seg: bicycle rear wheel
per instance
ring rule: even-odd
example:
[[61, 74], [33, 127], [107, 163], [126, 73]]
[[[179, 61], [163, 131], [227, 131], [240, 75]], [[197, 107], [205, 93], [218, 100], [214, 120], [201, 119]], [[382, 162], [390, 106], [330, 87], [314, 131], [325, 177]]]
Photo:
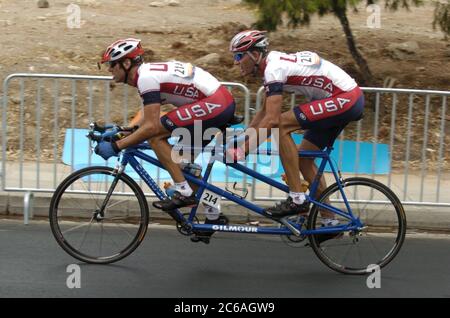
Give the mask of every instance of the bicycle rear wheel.
[[[361, 178], [348, 178], [342, 184], [344, 192], [354, 216], [359, 218], [364, 225], [363, 229], [356, 231], [349, 231], [341, 233], [335, 238], [324, 241], [324, 234], [309, 235], [311, 247], [322, 262], [333, 270], [347, 274], [370, 274], [375, 266], [383, 267], [393, 260], [403, 244], [406, 231], [406, 219], [404, 210], [400, 201], [390, 189], [381, 183], [371, 179]], [[326, 203], [345, 212], [349, 212], [342, 199], [342, 195], [337, 184], [333, 184], [324, 191], [318, 201], [322, 203]], [[308, 229], [317, 229], [323, 227], [321, 209], [314, 205], [309, 216]], [[348, 224], [350, 220], [336, 214], [341, 225]]]
[[[124, 173], [117, 175], [116, 171], [109, 167], [89, 167], [75, 172], [66, 178], [57, 188], [52, 198], [49, 211], [50, 226], [55, 239], [68, 254], [84, 262], [102, 264], [115, 262], [125, 257], [134, 251], [142, 241], [146, 233], [149, 220], [148, 206], [144, 194], [136, 182]], [[105, 201], [110, 190], [112, 190], [109, 198]], [[110, 187], [115, 184], [114, 190]], [[105, 204], [105, 209], [100, 208]]]

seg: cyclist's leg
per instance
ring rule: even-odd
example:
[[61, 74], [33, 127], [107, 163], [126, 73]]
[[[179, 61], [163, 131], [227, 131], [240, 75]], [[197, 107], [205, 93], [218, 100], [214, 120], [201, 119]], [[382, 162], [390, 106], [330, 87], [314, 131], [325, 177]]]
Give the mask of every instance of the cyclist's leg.
[[[197, 114], [202, 113], [205, 115], [196, 117], [197, 122], [191, 121], [186, 121], [183, 123], [174, 118], [173, 113], [168, 113], [165, 120], [169, 119], [175, 126], [187, 128], [191, 133], [191, 139], [182, 141], [184, 145], [196, 146], [197, 149], [200, 140], [200, 146], [203, 147], [207, 145], [221, 129], [225, 127], [228, 122], [234, 117], [235, 107], [234, 99], [227, 89], [222, 87], [213, 95], [197, 102], [193, 104], [186, 105], [177, 109], [181, 112], [186, 111], [195, 107]], [[203, 209], [206, 216], [205, 224], [215, 224], [224, 225], [228, 223], [228, 219], [223, 215], [220, 214], [220, 210], [202, 206], [198, 209]], [[201, 242], [208, 243], [214, 231], [196, 231], [191, 239], [194, 242]], [[193, 159], [200, 153], [196, 148], [191, 154]], [[196, 136], [195, 132], [201, 132], [201, 135]], [[201, 130], [199, 126], [195, 126], [201, 124]], [[202, 138], [207, 137], [206, 141]]]
[[157, 135], [148, 140], [149, 143], [159, 160], [164, 166], [168, 172], [171, 176], [175, 183], [183, 182], [185, 179], [179, 166], [177, 162], [172, 159], [172, 146], [168, 142], [171, 132], [166, 129], [161, 125]]
[[[195, 162], [194, 161], [199, 152], [191, 153], [181, 153], [173, 152], [173, 147], [167, 141], [171, 134], [172, 133], [164, 129], [160, 134], [148, 141], [154, 150], [157, 156], [161, 162], [169, 162], [168, 166], [164, 164], [165, 167], [172, 166], [172, 162], [176, 164], [180, 168], [179, 164], [185, 160], [191, 163]], [[182, 173], [180, 178], [180, 176], [171, 178], [176, 182], [184, 181], [185, 179]], [[195, 193], [198, 187], [198, 186], [192, 182], [188, 182], [189, 185]], [[168, 160], [167, 150], [171, 150], [170, 156], [170, 160]], [[172, 177], [172, 175], [177, 175], [177, 173], [170, 173], [170, 169], [167, 169], [169, 173]], [[185, 144], [187, 145], [181, 146], [187, 148], [192, 146], [189, 144]], [[181, 143], [183, 142], [178, 142], [178, 146]], [[198, 177], [201, 179], [201, 176]], [[166, 146], [169, 145], [169, 147]]]
[[[364, 103], [364, 97], [358, 87], [349, 92], [344, 92], [336, 96], [306, 104], [299, 106], [297, 110], [299, 115], [303, 114], [302, 117], [309, 121], [308, 126], [309, 129], [305, 132], [303, 140], [298, 149], [304, 151], [310, 150], [314, 151], [321, 150], [328, 146], [332, 146], [339, 135], [349, 122], [360, 119], [363, 111]], [[317, 174], [318, 169], [313, 159], [305, 158], [299, 158], [299, 164], [302, 174], [307, 181], [311, 184]], [[327, 112], [316, 112], [319, 114], [312, 114], [311, 109], [319, 104], [324, 105], [335, 105], [337, 111]], [[324, 176], [319, 179], [319, 184], [317, 189], [316, 198], [325, 190], [327, 186]], [[322, 209], [320, 211], [322, 217], [332, 219], [335, 214]], [[337, 107], [338, 104], [341, 108]]]
[[[280, 218], [285, 216], [308, 212], [309, 207], [309, 203], [305, 201], [305, 195], [302, 190], [299, 170], [298, 161], [292, 159], [298, 157], [297, 149], [291, 136], [291, 132], [298, 130], [300, 126], [293, 111], [291, 110], [281, 114], [279, 129], [279, 137], [277, 141], [279, 145], [280, 154], [280, 158], [287, 177], [287, 183], [289, 187], [289, 197], [285, 200], [276, 205], [265, 210], [265, 214], [273, 218]], [[276, 137], [273, 133], [272, 138]]]
[[[161, 117], [161, 122], [167, 131], [173, 132], [177, 128], [185, 128], [186, 130], [180, 132], [183, 139], [183, 144], [192, 147], [204, 147], [208, 141], [203, 140], [205, 130], [209, 128], [220, 128], [233, 118], [234, 114], [235, 106], [233, 97], [225, 87], [220, 87], [214, 94], [194, 103], [183, 105]], [[172, 210], [186, 205], [179, 206], [178, 203], [185, 200], [185, 195], [177, 195], [170, 200], [167, 200], [161, 205], [164, 210]], [[181, 175], [178, 179], [190, 188], [181, 172], [177, 162], [175, 163], [170, 155], [166, 154], [165, 159], [171, 161], [178, 169]], [[187, 200], [187, 202], [196, 201], [194, 192], [190, 197], [193, 200]], [[162, 151], [166, 152], [169, 148], [164, 147]], [[164, 146], [168, 145], [166, 140]], [[190, 154], [192, 149], [188, 150]], [[169, 145], [171, 151], [173, 150]]]
[[[303, 141], [300, 145], [298, 150], [309, 151], [323, 150], [326, 146], [332, 146], [337, 137], [349, 122], [359, 119], [363, 110], [364, 102], [364, 98], [360, 89], [358, 87], [348, 92], [343, 92], [335, 96], [320, 100], [313, 101], [305, 104], [300, 105], [293, 110], [300, 125], [306, 130]], [[318, 170], [313, 158], [299, 158], [299, 166], [303, 176], [310, 184], [313, 182]], [[320, 195], [326, 188], [325, 178], [322, 176], [319, 182], [316, 196]], [[326, 211], [321, 211], [322, 216], [326, 218], [332, 218], [333, 214]]]
[[[344, 127], [345, 126], [335, 127], [324, 130], [307, 130], [304, 135], [304, 138], [299, 146], [299, 150], [304, 151], [319, 151], [324, 149], [328, 145], [332, 145], [337, 136], [338, 136]], [[313, 158], [299, 158], [299, 162], [300, 170], [305, 179], [311, 184], [312, 184], [318, 172], [318, 168]], [[318, 209], [322, 218], [322, 226], [334, 226], [339, 224], [339, 221], [335, 219], [335, 214], [325, 209]], [[340, 237], [343, 233], [329, 233], [316, 236], [319, 243], [332, 239]], [[319, 184], [317, 188], [315, 198], [319, 198], [321, 194], [327, 187], [325, 178], [323, 174], [319, 180]], [[323, 203], [330, 204], [328, 197]]]
[[[318, 171], [318, 167], [315, 163], [314, 158], [299, 158], [298, 163], [299, 167], [304, 179], [308, 181], [311, 186], [316, 176]], [[323, 136], [323, 132], [314, 132], [310, 130], [307, 130], [301, 143], [298, 147], [298, 150], [303, 151], [320, 151], [324, 148], [319, 147], [312, 141], [307, 139], [312, 139], [316, 136], [320, 137]], [[327, 188], [325, 177], [322, 175], [319, 181], [316, 194], [317, 199], [323, 191]], [[327, 218], [333, 218], [334, 214], [325, 210], [321, 210], [322, 217]], [[339, 134], [341, 130], [337, 133]]]
[[153, 203], [153, 207], [159, 208], [165, 211], [169, 211], [186, 206], [192, 206], [197, 204], [195, 194], [186, 181], [179, 165], [172, 157], [172, 147], [168, 142], [168, 138], [171, 134], [162, 124], [157, 134], [150, 139], [148, 141], [159, 160], [171, 176], [175, 183], [176, 190], [171, 200], [167, 200], [157, 201]]
[[279, 141], [280, 158], [287, 177], [288, 184], [290, 191], [295, 192], [301, 192], [301, 183], [299, 171], [299, 162], [296, 160], [292, 160], [292, 158], [296, 158], [298, 155], [298, 151], [296, 146], [292, 138], [291, 133], [301, 128], [295, 116], [294, 111], [291, 110], [286, 112], [282, 113], [280, 121], [280, 130]]

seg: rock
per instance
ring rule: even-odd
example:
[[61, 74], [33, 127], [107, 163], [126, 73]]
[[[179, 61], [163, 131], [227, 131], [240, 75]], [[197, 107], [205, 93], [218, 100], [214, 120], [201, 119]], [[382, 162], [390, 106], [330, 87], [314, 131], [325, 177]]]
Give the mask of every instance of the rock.
[[71, 65], [70, 66], [69, 64], [68, 69], [73, 70], [81, 70], [81, 68], [77, 66]]
[[186, 44], [182, 42], [177, 41], [171, 44], [171, 46], [172, 49], [178, 49], [182, 48], [186, 46]]
[[96, 8], [100, 5], [99, 1], [95, 0], [77, 0], [77, 3], [83, 5], [83, 6], [87, 6]]
[[426, 70], [426, 68], [424, 67], [417, 67], [414, 69], [418, 72], [422, 72]]
[[170, 6], [179, 6], [180, 4], [180, 2], [176, 0], [170, 0], [165, 2]]
[[392, 43], [387, 46], [387, 49], [390, 54], [393, 58], [403, 60], [403, 59], [407, 59], [416, 55], [420, 49], [418, 43], [414, 41], [406, 41], [408, 42], [398, 43]]
[[164, 32], [156, 32], [151, 30], [143, 29], [135, 29], [135, 34], [152, 34], [150, 33], [157, 34], [161, 34]]
[[46, 21], [47, 18], [43, 16], [39, 16], [38, 18], [37, 16], [37, 20], [42, 21]]
[[220, 60], [220, 55], [217, 53], [211, 53], [195, 60], [194, 63], [198, 65], [205, 65], [218, 64]]
[[404, 142], [405, 140], [405, 138], [399, 134], [395, 134], [394, 137], [395, 142]]
[[0, 23], [4, 25], [6, 28], [6, 26], [10, 26], [13, 25], [12, 21], [8, 20], [0, 20]]
[[49, 2], [46, 0], [39, 0], [37, 3], [38, 8], [49, 8]]
[[59, 102], [65, 104], [71, 104], [72, 102], [72, 97], [70, 96], [61, 96], [63, 97], [59, 97]]
[[385, 126], [383, 126], [379, 128], [378, 134], [378, 138], [381, 139], [388, 137], [390, 132], [390, 128]]
[[209, 46], [216, 46], [214, 47], [225, 46], [226, 44], [226, 42], [222, 40], [218, 39], [211, 39], [207, 41], [206, 45]]
[[16, 104], [20, 104], [21, 101], [20, 98], [13, 96], [14, 97], [10, 97], [10, 100], [12, 103], [18, 105]]
[[156, 1], [154, 2], [152, 2], [148, 5], [151, 7], [163, 7], [167, 5], [168, 4], [164, 2], [160, 2]]

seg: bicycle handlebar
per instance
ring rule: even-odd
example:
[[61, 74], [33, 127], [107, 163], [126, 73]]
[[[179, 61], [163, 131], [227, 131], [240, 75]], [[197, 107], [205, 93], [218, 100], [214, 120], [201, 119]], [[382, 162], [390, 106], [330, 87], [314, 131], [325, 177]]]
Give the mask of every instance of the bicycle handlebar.
[[[137, 130], [140, 126], [127, 127], [114, 124], [99, 125], [95, 122], [89, 123], [89, 131], [86, 137], [95, 142], [108, 141], [114, 141], [126, 137], [121, 132], [128, 132], [132, 133]], [[228, 148], [226, 145], [232, 144], [230, 145], [234, 146], [245, 141], [247, 136], [244, 134], [241, 134], [233, 137], [231, 140], [227, 140], [225, 145], [217, 145], [204, 147], [193, 147], [183, 146], [191, 150], [197, 151], [198, 150], [203, 151], [207, 150], [212, 151], [214, 150], [214, 155], [225, 156], [224, 150]], [[131, 148], [142, 149], [151, 149], [148, 144], [146, 142], [139, 144]]]
[[124, 137], [119, 133], [123, 132], [133, 132], [137, 130], [139, 126], [127, 127], [114, 124], [107, 124], [103, 126], [94, 122], [89, 124], [90, 132], [85, 136], [96, 142], [99, 142], [103, 140], [107, 140], [109, 141], [115, 138], [119, 139]]

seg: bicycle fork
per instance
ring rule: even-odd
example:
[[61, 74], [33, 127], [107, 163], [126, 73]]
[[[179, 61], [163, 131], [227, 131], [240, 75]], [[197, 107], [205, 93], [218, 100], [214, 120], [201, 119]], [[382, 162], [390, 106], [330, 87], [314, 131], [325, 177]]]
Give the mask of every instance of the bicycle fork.
[[93, 217], [96, 221], [100, 221], [104, 219], [105, 214], [104, 212], [110, 199], [113, 192], [114, 191], [119, 179], [125, 168], [125, 166], [118, 163], [112, 173], [113, 173], [114, 178], [109, 189], [105, 198], [99, 210], [96, 210]]

